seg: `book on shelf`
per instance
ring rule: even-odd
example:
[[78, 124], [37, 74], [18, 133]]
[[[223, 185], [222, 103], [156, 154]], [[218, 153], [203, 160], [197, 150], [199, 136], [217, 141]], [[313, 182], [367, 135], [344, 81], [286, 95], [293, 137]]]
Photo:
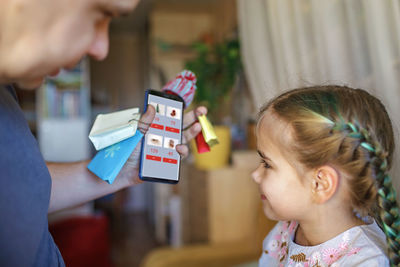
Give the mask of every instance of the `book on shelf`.
[[80, 63], [72, 70], [67, 71], [63, 70], [55, 78], [48, 78], [42, 87], [42, 92], [41, 96], [42, 104], [42, 117], [47, 118], [57, 118], [64, 119], [86, 117], [88, 112], [89, 95], [87, 87], [85, 83], [84, 70], [83, 63]]
[[82, 102], [83, 94], [80, 90], [76, 89], [61, 89], [61, 90], [54, 85], [49, 83], [46, 88], [44, 92], [44, 97], [45, 99], [44, 104], [44, 115], [47, 117], [70, 118], [79, 117], [85, 115], [83, 109], [84, 105]]
[[37, 119], [37, 135], [40, 149], [45, 160], [57, 162], [69, 162], [87, 159], [90, 157], [90, 150], [88, 137], [90, 114], [90, 90], [88, 62], [83, 60], [73, 70], [62, 70], [56, 77], [48, 78], [38, 92]]

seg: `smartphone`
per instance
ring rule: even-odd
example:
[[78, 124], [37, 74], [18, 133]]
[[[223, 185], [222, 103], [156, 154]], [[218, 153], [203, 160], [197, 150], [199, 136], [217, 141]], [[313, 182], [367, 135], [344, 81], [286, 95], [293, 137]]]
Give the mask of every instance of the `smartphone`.
[[141, 180], [147, 181], [169, 183], [175, 184], [179, 182], [180, 168], [181, 161], [179, 153], [176, 150], [176, 145], [181, 144], [182, 140], [183, 111], [184, 105], [183, 99], [179, 96], [149, 89], [150, 90], [146, 90], [145, 98], [144, 111], [147, 110], [148, 105], [152, 105], [156, 111], [156, 115], [143, 140], [141, 150], [139, 176]]

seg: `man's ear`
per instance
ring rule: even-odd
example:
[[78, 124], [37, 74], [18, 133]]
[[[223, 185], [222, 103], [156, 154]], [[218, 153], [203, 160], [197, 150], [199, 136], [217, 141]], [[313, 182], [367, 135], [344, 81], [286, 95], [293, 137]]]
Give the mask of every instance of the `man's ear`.
[[327, 201], [333, 196], [336, 191], [339, 184], [339, 174], [332, 166], [324, 165], [316, 169], [312, 178], [312, 192], [314, 201], [319, 204], [325, 203]]

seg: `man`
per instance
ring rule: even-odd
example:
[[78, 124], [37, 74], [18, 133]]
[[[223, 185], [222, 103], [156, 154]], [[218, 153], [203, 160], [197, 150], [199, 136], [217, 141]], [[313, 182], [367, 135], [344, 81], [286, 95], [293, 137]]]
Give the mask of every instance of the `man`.
[[[62, 258], [48, 230], [47, 213], [76, 205], [139, 183], [138, 174], [138, 163], [139, 149], [135, 150], [114, 183], [110, 185], [102, 181], [87, 170], [87, 162], [80, 162], [69, 164], [46, 164], [39, 151], [36, 141], [31, 134], [21, 111], [17, 103], [14, 90], [10, 84], [15, 84], [20, 87], [30, 89], [38, 88], [47, 75], [56, 75], [61, 68], [73, 68], [83, 56], [88, 55], [98, 60], [104, 59], [108, 52], [108, 29], [111, 18], [133, 11], [139, 0], [0, 0], [0, 190], [0, 266], [64, 266]], [[183, 124], [188, 125], [195, 121], [196, 115], [204, 114], [208, 111], [203, 106], [186, 115]], [[198, 134], [202, 127], [196, 122], [183, 136], [184, 144]], [[154, 119], [155, 111], [150, 105], [148, 110], [142, 117], [140, 123], [143, 128]], [[188, 154], [188, 146], [180, 145], [176, 149], [183, 156]]]

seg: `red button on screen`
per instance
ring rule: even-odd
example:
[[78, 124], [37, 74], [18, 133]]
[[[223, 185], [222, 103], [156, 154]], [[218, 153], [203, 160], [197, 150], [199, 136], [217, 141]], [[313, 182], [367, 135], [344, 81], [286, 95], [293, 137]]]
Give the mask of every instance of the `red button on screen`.
[[176, 164], [177, 164], [177, 160], [176, 159], [164, 158], [163, 157], [163, 162], [167, 163]]
[[151, 155], [146, 155], [146, 159], [151, 160], [157, 161], [161, 161], [161, 157], [159, 157]]
[[180, 133], [180, 130], [176, 128], [166, 126], [166, 131], [172, 132], [175, 133]]
[[164, 128], [164, 126], [159, 124], [156, 124], [152, 123], [150, 127], [157, 129], [163, 130]]

